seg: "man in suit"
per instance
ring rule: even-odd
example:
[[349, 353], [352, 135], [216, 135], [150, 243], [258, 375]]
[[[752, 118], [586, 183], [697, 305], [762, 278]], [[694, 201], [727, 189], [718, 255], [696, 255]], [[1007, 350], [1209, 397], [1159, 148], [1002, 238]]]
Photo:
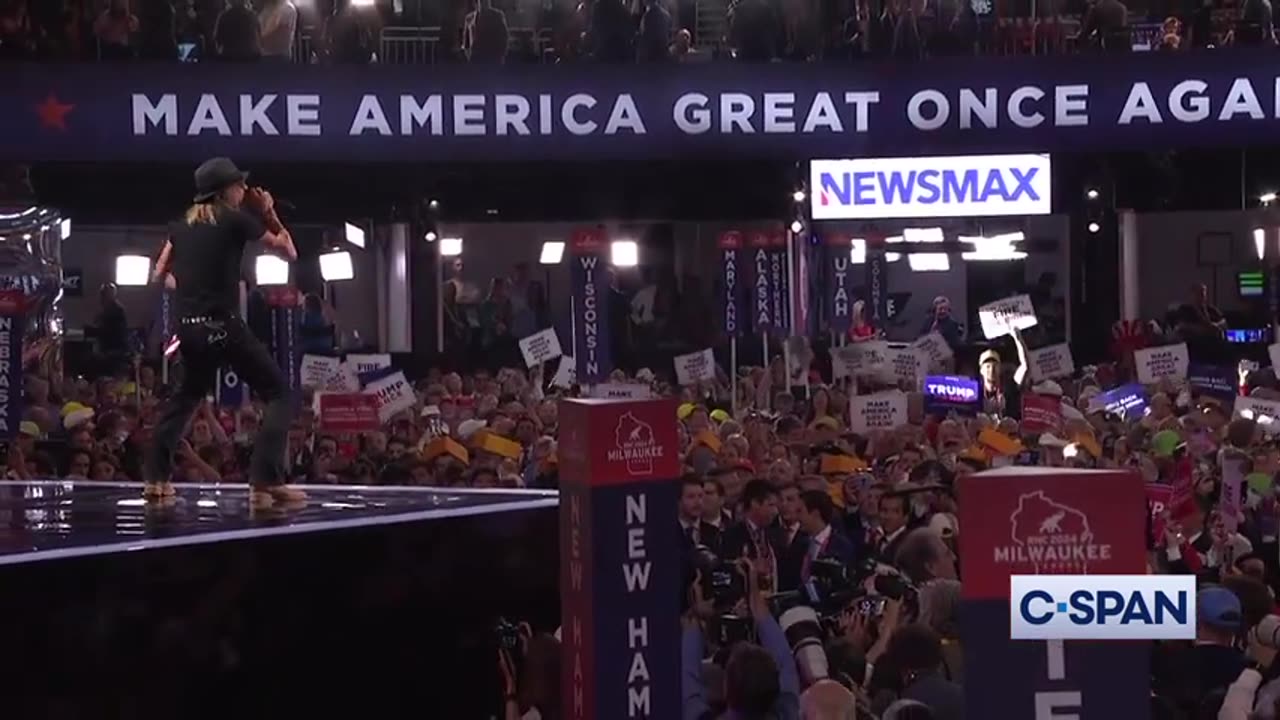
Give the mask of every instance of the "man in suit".
[[802, 583], [809, 579], [812, 563], [818, 560], [836, 560], [848, 569], [856, 560], [853, 543], [831, 525], [835, 512], [834, 506], [828, 494], [817, 491], [805, 491], [801, 496], [802, 509], [800, 513], [801, 528], [810, 540], [801, 566], [800, 579]]
[[883, 534], [876, 544], [876, 554], [879, 562], [889, 565], [894, 565], [897, 551], [907, 533], [908, 509], [908, 499], [905, 494], [888, 492], [879, 497], [879, 515], [880, 527]]
[[777, 561], [784, 551], [785, 538], [783, 530], [775, 522], [778, 512], [778, 495], [776, 490], [764, 480], [754, 479], [747, 483], [742, 493], [743, 519], [726, 530], [721, 537], [721, 557], [728, 561], [744, 558], [760, 561], [762, 574], [777, 582]]
[[681, 478], [681, 490], [679, 502], [678, 516], [682, 537], [682, 547], [687, 553], [702, 544], [718, 555], [720, 530], [702, 519], [703, 513], [704, 492], [702, 480], [693, 474], [687, 474]]
[[733, 513], [726, 505], [725, 488], [722, 482], [716, 477], [706, 477], [703, 481], [704, 496], [703, 505], [703, 520], [714, 527], [721, 533], [733, 524]]
[[782, 487], [779, 492], [780, 504], [779, 520], [783, 533], [783, 546], [778, 562], [778, 591], [788, 591], [798, 588], [800, 583], [800, 572], [809, 543], [809, 538], [801, 528], [801, 515], [803, 511], [800, 488], [793, 483]]

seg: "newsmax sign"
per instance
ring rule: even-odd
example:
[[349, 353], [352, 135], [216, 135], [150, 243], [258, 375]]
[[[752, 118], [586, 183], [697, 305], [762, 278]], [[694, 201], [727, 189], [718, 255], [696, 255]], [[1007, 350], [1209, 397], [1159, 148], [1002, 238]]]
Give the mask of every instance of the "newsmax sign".
[[811, 215], [815, 220], [961, 217], [1016, 215], [1042, 215], [1051, 213], [1051, 163], [1049, 155], [1031, 154], [904, 158], [869, 158], [845, 160], [815, 160], [810, 163]]

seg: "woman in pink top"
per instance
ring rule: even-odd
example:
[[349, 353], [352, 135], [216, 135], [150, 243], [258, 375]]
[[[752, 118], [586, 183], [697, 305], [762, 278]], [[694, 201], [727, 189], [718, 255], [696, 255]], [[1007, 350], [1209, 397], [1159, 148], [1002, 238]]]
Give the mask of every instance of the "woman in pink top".
[[874, 339], [879, 336], [879, 331], [866, 320], [865, 315], [865, 303], [861, 299], [854, 302], [852, 310], [852, 318], [849, 333], [850, 340], [854, 342], [861, 342]]

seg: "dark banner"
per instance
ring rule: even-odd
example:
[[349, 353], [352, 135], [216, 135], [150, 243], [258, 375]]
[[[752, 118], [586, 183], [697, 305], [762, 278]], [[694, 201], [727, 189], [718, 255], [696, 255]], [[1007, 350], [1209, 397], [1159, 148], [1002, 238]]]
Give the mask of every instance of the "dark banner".
[[584, 385], [603, 382], [612, 370], [608, 304], [610, 291], [606, 271], [608, 245], [601, 230], [576, 230], [571, 241], [571, 282], [573, 297], [574, 356], [576, 367], [577, 382]]
[[827, 312], [830, 331], [840, 335], [845, 335], [852, 325], [852, 280], [849, 274], [851, 262], [851, 247], [850, 238], [846, 235], [835, 234], [825, 237], [823, 247], [826, 269], [824, 281], [825, 295], [827, 299]]
[[2, 291], [0, 295], [0, 441], [9, 442], [16, 438], [23, 415], [23, 344], [25, 320], [25, 295], [19, 291]]
[[298, 399], [301, 388], [300, 376], [301, 356], [299, 349], [299, 297], [297, 289], [292, 287], [266, 288], [267, 301], [272, 310], [271, 317], [275, 359], [285, 376], [288, 390]]
[[751, 304], [753, 316], [752, 327], [757, 332], [766, 333], [774, 327], [774, 321], [771, 279], [771, 254], [769, 248], [769, 237], [765, 232], [753, 231], [749, 236], [749, 254], [752, 270], [752, 281]]
[[722, 329], [728, 337], [738, 337], [741, 333], [740, 313], [741, 283], [739, 279], [741, 271], [739, 260], [744, 251], [742, 233], [735, 231], [726, 231], [719, 236], [718, 245], [721, 251], [722, 279], [721, 301], [723, 310], [722, 317]]
[[791, 327], [790, 310], [790, 290], [791, 286], [787, 253], [787, 234], [780, 230], [769, 232], [769, 251], [771, 302], [773, 318], [773, 331], [780, 337], [790, 336]]
[[1237, 374], [1234, 368], [1194, 364], [1190, 364], [1188, 375], [1188, 382], [1192, 389], [1200, 394], [1209, 396], [1230, 403], [1238, 393], [1237, 382]]
[[868, 248], [866, 254], [865, 270], [866, 276], [865, 284], [867, 296], [867, 318], [873, 327], [882, 329], [890, 318], [887, 281], [887, 261], [883, 250]]
[[0, 161], [199, 161], [210, 155], [229, 155], [242, 161], [419, 162], [686, 158], [699, 152], [782, 158], [1154, 149], [1272, 142], [1280, 130], [1276, 75], [1269, 53], [1219, 50], [1211, 53], [1126, 55], [1123, 62], [1101, 55], [1000, 58], [956, 58], [902, 65], [778, 64], [716, 63], [670, 66], [357, 66], [257, 65], [250, 74], [239, 65], [9, 65], [0, 95], [5, 114]]

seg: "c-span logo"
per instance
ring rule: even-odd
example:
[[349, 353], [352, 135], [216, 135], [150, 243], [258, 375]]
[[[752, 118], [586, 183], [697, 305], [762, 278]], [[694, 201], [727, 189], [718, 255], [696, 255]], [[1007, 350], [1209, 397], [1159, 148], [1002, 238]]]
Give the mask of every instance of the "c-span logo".
[[851, 160], [813, 160], [810, 165], [812, 194], [811, 214], [814, 219], [924, 218], [1047, 214], [1051, 213], [1051, 164], [1049, 155], [1019, 154], [1005, 155], [904, 158], [870, 158]]
[[1191, 575], [1013, 575], [1011, 579], [1010, 608], [1010, 638], [1016, 640], [1107, 640], [1194, 639], [1196, 632], [1196, 600], [1195, 577]]

